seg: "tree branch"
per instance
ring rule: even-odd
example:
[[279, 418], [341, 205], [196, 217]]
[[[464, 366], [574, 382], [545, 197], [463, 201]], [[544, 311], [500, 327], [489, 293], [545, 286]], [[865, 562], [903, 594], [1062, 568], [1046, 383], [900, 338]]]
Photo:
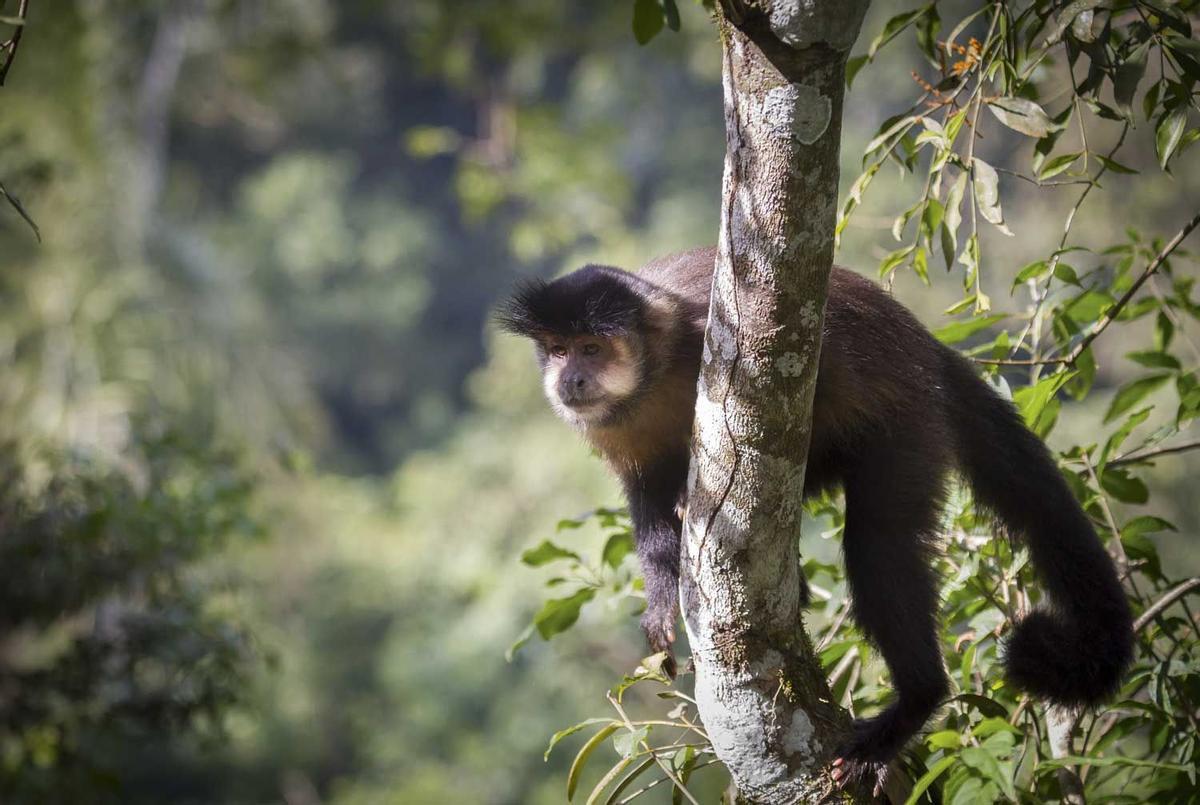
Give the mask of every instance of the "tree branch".
[[1079, 342], [1067, 357], [1067, 363], [1073, 364], [1094, 340], [1106, 329], [1142, 286], [1162, 265], [1182, 242], [1200, 223], [1200, 212], [1197, 212], [1183, 227], [1161, 250], [1125, 293], [1112, 307], [1107, 310], [1085, 338]]
[[1134, 631], [1139, 631], [1160, 614], [1173, 603], [1184, 596], [1200, 587], [1200, 577], [1194, 577], [1183, 582], [1163, 595], [1142, 613], [1134, 622]]
[[1105, 312], [1083, 339], [1065, 356], [1027, 359], [1008, 358], [1004, 359], [973, 358], [974, 362], [987, 365], [1020, 366], [1073, 365], [1087, 348], [1108, 328], [1141, 287], [1161, 266], [1179, 246], [1182, 242], [1200, 223], [1199, 211], [1159, 252], [1117, 302]]
[[816, 0], [807, 3], [722, 0], [718, 21], [722, 36], [727, 148], [722, 194], [719, 246], [699, 383], [681, 562], [681, 599], [696, 671], [696, 703], [716, 753], [731, 773], [743, 802], [818, 802], [832, 795], [827, 766], [849, 727], [849, 717], [832, 699], [821, 665], [803, 628], [800, 606], [800, 567], [795, 547], [824, 307], [833, 255], [845, 62], [868, 3]]
[[1136, 451], [1113, 458], [1107, 462], [1108, 467], [1139, 462], [1166, 455], [1180, 453], [1200, 448], [1200, 440], [1142, 451]]
[[0, 67], [0, 86], [4, 85], [9, 71], [15, 59], [24, 30], [29, 0], [20, 0], [17, 10], [15, 15], [20, 21], [11, 37], [6, 41], [0, 44], [0, 51], [5, 53], [4, 60]]

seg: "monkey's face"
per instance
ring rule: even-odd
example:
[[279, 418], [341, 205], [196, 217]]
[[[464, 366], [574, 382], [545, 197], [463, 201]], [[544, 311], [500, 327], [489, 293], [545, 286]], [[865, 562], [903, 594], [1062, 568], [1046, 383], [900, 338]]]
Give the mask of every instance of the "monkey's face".
[[546, 396], [559, 416], [573, 425], [584, 428], [608, 424], [619, 414], [622, 404], [629, 400], [640, 384], [638, 351], [629, 338], [621, 337], [604, 338], [590, 335], [547, 335], [538, 339], [539, 360], [543, 369], [543, 383]]

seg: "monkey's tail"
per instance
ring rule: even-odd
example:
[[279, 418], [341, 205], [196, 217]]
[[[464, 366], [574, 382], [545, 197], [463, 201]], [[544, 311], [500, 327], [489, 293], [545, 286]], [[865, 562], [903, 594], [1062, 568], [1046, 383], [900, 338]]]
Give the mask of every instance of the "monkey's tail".
[[1008, 679], [1026, 691], [1064, 705], [1092, 705], [1114, 694], [1133, 655], [1132, 615], [1114, 565], [1043, 442], [1027, 428], [1014, 406], [993, 392], [960, 355], [946, 348], [947, 373], [954, 400], [950, 413], [958, 447], [960, 467], [972, 487], [976, 501], [1002, 521], [1010, 533], [1028, 546], [1034, 569], [1049, 600], [1018, 623], [1004, 651]]

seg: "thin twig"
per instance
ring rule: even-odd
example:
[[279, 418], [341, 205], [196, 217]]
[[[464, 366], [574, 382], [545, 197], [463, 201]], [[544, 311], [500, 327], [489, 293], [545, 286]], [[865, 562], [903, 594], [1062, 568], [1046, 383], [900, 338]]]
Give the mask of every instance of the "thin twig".
[[1133, 627], [1135, 631], [1139, 631], [1169, 606], [1185, 595], [1200, 587], [1200, 577], [1194, 577], [1183, 582], [1163, 595], [1142, 613], [1135, 621]]
[[1060, 180], [1056, 181], [1040, 181], [1021, 172], [997, 166], [993, 168], [998, 172], [1027, 182], [1041, 188], [1091, 184], [1093, 180], [1089, 179]]
[[[669, 781], [669, 778], [663, 777], [655, 780], [651, 782], [634, 792], [624, 799], [619, 800], [618, 805], [627, 805], [661, 783]], [[720, 762], [716, 757], [692, 768], [693, 773], [696, 771]]]
[[1162, 265], [1182, 242], [1200, 223], [1200, 212], [1197, 212], [1184, 226], [1160, 251], [1120, 299], [1107, 310], [1085, 338], [1078, 343], [1068, 356], [1068, 363], [1074, 363], [1082, 353], [1111, 323], [1153, 273]]
[[[675, 774], [668, 764], [663, 761], [644, 738], [640, 743], [651, 755], [656, 763], [682, 794], [694, 805], [700, 805]], [[631, 733], [637, 733], [626, 713], [614, 696], [609, 691], [606, 695], [610, 703], [619, 714]]]
[[1115, 466], [1143, 461], [1165, 455], [1179, 453], [1200, 448], [1200, 440], [1177, 445], [1133, 452], [1119, 456], [1106, 462], [1108, 466]]
[[[1010, 359], [1020, 350], [1027, 336], [1032, 339], [1032, 351], [1036, 353], [1040, 339], [1040, 319], [1045, 301], [1049, 294], [1049, 284], [1054, 276], [1054, 271], [1060, 261], [1061, 255], [1069, 238], [1077, 214], [1082, 205], [1109, 167], [1101, 162], [1101, 167], [1080, 194], [1066, 218], [1058, 246], [1050, 260], [1045, 289], [1037, 293], [1037, 282], [1032, 282], [1034, 301], [1033, 310], [1028, 324], [1014, 343], [1009, 354]], [[1126, 122], [1116, 143], [1107, 154], [1107, 159], [1111, 160], [1124, 143], [1130, 127]], [[1030, 363], [1021, 365], [1038, 366], [1043, 364]]]
[[[1020, 366], [1073, 365], [1087, 348], [1108, 328], [1141, 287], [1161, 266], [1196, 227], [1200, 225], [1200, 212], [1198, 212], [1183, 227], [1159, 252], [1127, 290], [1125, 294], [1104, 313], [1084, 338], [1065, 356], [1024, 359], [1008, 358], [1004, 359], [972, 358], [975, 362], [983, 364]], [[1023, 339], [1018, 339], [1018, 346]]]
[[1198, 363], [1200, 363], [1200, 347], [1192, 340], [1184, 323], [1171, 307], [1166, 297], [1158, 285], [1154, 276], [1147, 281], [1147, 286], [1160, 303], [1159, 310], [1174, 327], [1174, 332], [1189, 349]]
[[26, 16], [29, 0], [20, 0], [17, 10], [16, 15], [21, 21], [10, 38], [0, 46], [0, 50], [8, 51], [3, 63], [0, 65], [0, 86], [3, 86], [8, 73], [13, 63], [25, 28], [24, 21]]

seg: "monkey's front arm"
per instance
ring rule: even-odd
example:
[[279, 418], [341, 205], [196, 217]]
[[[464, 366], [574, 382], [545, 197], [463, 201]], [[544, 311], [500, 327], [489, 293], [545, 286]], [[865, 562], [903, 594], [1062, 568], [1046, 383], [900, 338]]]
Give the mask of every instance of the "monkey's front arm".
[[674, 659], [672, 650], [679, 613], [678, 593], [681, 522], [675, 510], [679, 489], [677, 473], [667, 472], [667, 467], [656, 467], [626, 482], [626, 492], [634, 529], [636, 550], [643, 574], [647, 606], [640, 621], [653, 652], [668, 652], [669, 660], [665, 667], [674, 674]]

